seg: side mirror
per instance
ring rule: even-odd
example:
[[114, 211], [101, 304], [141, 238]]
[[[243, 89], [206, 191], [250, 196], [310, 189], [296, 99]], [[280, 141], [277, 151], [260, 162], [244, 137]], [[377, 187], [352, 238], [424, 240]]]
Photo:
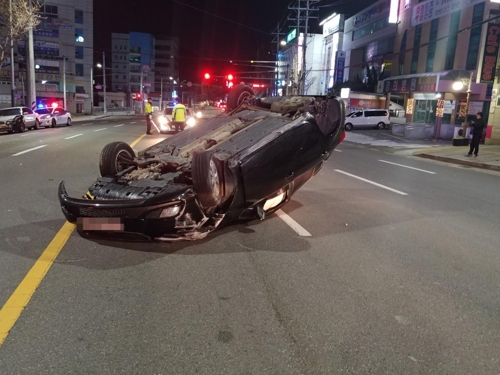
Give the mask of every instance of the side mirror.
[[30, 113], [26, 112], [23, 112], [23, 115], [28, 115]]

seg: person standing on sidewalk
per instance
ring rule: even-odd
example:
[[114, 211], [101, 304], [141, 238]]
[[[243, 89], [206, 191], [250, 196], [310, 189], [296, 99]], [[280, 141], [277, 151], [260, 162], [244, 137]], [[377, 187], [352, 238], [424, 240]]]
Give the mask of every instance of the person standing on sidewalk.
[[479, 112], [476, 114], [477, 120], [471, 122], [472, 132], [473, 137], [470, 146], [469, 153], [465, 156], [471, 157], [474, 152], [474, 157], [478, 156], [479, 147], [479, 143], [482, 136], [485, 124], [483, 117], [483, 112]]
[[146, 134], [151, 135], [151, 124], [153, 111], [152, 104], [152, 98], [149, 98], [148, 101], [145, 106], [145, 110], [147, 123], [147, 130]]

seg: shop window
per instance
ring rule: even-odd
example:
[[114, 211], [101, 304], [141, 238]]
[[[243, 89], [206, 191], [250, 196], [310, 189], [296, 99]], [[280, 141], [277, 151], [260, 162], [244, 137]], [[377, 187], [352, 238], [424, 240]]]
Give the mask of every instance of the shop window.
[[449, 34], [447, 46], [446, 51], [445, 63], [444, 70], [453, 70], [456, 50], [457, 45], [458, 31], [460, 20], [460, 10], [452, 14], [450, 19]]
[[82, 64], [75, 64], [75, 74], [76, 76], [83, 77], [84, 75], [84, 65]]
[[428, 48], [428, 50], [426, 66], [426, 72], [432, 72], [434, 67], [434, 60], [436, 49], [436, 41], [438, 33], [439, 23], [439, 18], [438, 18], [431, 21], [431, 27]]
[[78, 93], [85, 93], [85, 89], [84, 86], [76, 86], [75, 88], [75, 92]]
[[[470, 34], [469, 46], [468, 51], [466, 65], [465, 70], [472, 70], [476, 69], [477, 65], [479, 51], [480, 45], [481, 33], [482, 29], [480, 24], [483, 20], [484, 10], [485, 4], [483, 1], [482, 3], [475, 5], [473, 13], [472, 24], [473, 28], [471, 29]], [[479, 27], [474, 27], [476, 25]]]
[[84, 51], [83, 47], [79, 46], [76, 46], [75, 49], [75, 58], [78, 59], [83, 59], [84, 57]]
[[83, 10], [75, 10], [75, 23], [79, 24], [83, 24]]

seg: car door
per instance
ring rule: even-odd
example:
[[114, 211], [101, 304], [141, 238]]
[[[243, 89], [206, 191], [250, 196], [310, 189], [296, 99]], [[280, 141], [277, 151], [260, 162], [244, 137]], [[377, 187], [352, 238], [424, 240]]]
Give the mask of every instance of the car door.
[[375, 125], [374, 122], [376, 119], [374, 116], [374, 112], [372, 111], [364, 111], [363, 122], [364, 127], [371, 127]]
[[355, 127], [362, 127], [363, 125], [363, 111], [357, 111], [350, 116], [350, 120], [348, 121], [346, 119], [346, 122], [351, 122]]
[[60, 108], [56, 108], [53, 113], [54, 118], [56, 119], [56, 123], [57, 125], [64, 124], [64, 119], [65, 121], [63, 114], [62, 116], [62, 111]]
[[36, 116], [32, 110], [26, 107], [23, 107], [22, 109], [24, 117], [26, 122], [26, 126], [28, 127], [35, 126]]

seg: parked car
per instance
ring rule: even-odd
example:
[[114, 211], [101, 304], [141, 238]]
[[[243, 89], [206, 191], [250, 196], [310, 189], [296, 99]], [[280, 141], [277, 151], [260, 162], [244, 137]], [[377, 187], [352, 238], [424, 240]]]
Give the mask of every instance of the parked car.
[[[156, 117], [159, 127], [160, 133], [164, 133], [171, 132], [175, 131], [175, 127], [172, 125], [172, 121], [173, 107], [168, 107], [164, 109], [163, 115]], [[196, 115], [191, 108], [186, 108], [186, 119], [185, 128], [181, 129], [181, 131], [186, 128], [190, 128], [195, 126], [197, 121], [196, 120]]]
[[228, 105], [230, 111], [202, 122], [197, 126], [186, 130], [166, 139], [136, 155], [132, 148], [124, 142], [114, 142], [105, 146], [101, 153], [99, 166], [102, 177], [92, 184], [82, 199], [68, 196], [64, 181], [59, 184], [58, 196], [64, 216], [71, 222], [76, 222], [79, 233], [85, 236], [104, 235], [108, 238], [140, 241], [153, 239], [171, 241], [182, 239], [194, 240], [203, 238], [222, 223], [238, 219], [257, 218], [261, 220], [287, 203], [296, 191], [319, 171], [334, 149], [344, 138], [345, 107], [343, 101], [333, 96], [314, 96], [255, 98], [249, 86], [237, 85], [229, 94]]
[[26, 107], [12, 107], [8, 108], [0, 109], [0, 131], [6, 131], [10, 133], [19, 132], [23, 132], [29, 129], [39, 129], [40, 123], [39, 116], [34, 112], [30, 109]]
[[48, 127], [55, 127], [58, 125], [63, 125], [70, 126], [72, 123], [71, 112], [67, 111], [62, 108], [53, 108], [47, 107], [49, 108], [38, 109], [34, 112], [39, 113], [41, 126]]
[[355, 111], [347, 115], [345, 125], [345, 130], [351, 130], [354, 128], [373, 128], [384, 129], [385, 127], [390, 125], [390, 115], [388, 110], [384, 109], [365, 109], [361, 110]]

